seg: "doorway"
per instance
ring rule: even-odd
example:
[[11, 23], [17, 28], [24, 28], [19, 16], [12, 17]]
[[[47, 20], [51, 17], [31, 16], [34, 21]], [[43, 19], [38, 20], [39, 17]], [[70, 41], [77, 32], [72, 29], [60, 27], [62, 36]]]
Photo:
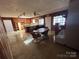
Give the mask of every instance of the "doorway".
[[4, 25], [6, 30], [6, 32], [10, 32], [14, 31], [13, 28], [12, 21], [10, 20], [3, 20]]

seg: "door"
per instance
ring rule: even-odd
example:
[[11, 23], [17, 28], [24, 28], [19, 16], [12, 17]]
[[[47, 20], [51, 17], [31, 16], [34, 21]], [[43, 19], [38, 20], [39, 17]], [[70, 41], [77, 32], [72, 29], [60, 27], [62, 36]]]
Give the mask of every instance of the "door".
[[1, 17], [0, 20], [0, 59], [13, 59], [12, 53], [10, 47], [9, 42], [9, 38], [8, 40], [7, 35], [4, 29], [3, 22], [1, 21]]
[[7, 32], [12, 32], [13, 31], [13, 27], [12, 22], [11, 20], [3, 20], [5, 28]]

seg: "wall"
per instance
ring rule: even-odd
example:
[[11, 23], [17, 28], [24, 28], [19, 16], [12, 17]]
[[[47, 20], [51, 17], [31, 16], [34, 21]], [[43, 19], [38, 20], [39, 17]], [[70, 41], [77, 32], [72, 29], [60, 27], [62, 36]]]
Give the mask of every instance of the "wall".
[[65, 37], [66, 39], [66, 45], [72, 48], [79, 50], [79, 5], [78, 7], [79, 3], [79, 0], [71, 0], [70, 3], [69, 9], [69, 13], [66, 24], [67, 24], [66, 27]]
[[45, 26], [49, 28], [51, 31], [51, 16], [46, 16], [45, 19]]
[[[30, 24], [34, 26], [39, 25], [39, 18], [34, 18], [33, 20], [32, 18], [32, 23]], [[35, 21], [35, 22], [34, 23], [34, 21]]]

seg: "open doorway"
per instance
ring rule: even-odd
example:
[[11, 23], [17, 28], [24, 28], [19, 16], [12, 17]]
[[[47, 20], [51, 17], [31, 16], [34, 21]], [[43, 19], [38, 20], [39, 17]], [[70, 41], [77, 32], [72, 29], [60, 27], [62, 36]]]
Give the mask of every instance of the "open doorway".
[[13, 28], [12, 21], [10, 20], [3, 20], [4, 25], [6, 30], [6, 32], [10, 32], [14, 31]]

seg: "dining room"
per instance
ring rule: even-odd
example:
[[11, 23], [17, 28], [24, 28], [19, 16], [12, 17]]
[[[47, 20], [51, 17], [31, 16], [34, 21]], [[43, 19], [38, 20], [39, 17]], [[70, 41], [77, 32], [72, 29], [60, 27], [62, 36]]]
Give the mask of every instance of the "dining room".
[[79, 38], [79, 9], [79, 5], [78, 7], [79, 1], [77, 0], [1, 0], [0, 3], [0, 59], [70, 59], [74, 58], [75, 59], [79, 59], [79, 40], [76, 38]]

